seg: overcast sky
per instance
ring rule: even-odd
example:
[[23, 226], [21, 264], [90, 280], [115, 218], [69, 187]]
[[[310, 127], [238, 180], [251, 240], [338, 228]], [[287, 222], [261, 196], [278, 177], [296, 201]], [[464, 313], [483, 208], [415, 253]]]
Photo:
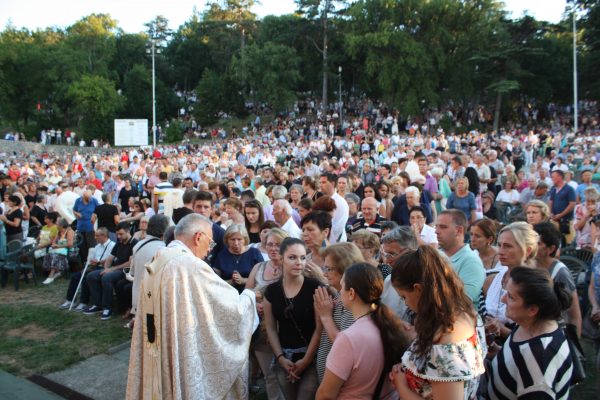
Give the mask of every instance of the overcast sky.
[[[25, 27], [32, 30], [53, 26], [64, 28], [72, 24], [83, 17], [92, 13], [107, 13], [117, 20], [120, 27], [125, 31], [134, 33], [145, 30], [143, 24], [151, 20], [158, 15], [163, 15], [170, 21], [170, 28], [176, 29], [190, 17], [195, 6], [201, 12], [205, 7], [207, 1], [191, 0], [53, 0], [0, 0], [0, 29], [4, 29], [9, 21], [17, 28]], [[537, 19], [552, 22], [560, 21], [566, 5], [566, 0], [505, 0], [507, 10], [512, 13], [512, 18], [518, 18], [526, 12]], [[295, 10], [294, 0], [262, 0], [262, 4], [254, 7], [253, 11], [261, 17], [268, 15], [279, 15], [291, 13]]]

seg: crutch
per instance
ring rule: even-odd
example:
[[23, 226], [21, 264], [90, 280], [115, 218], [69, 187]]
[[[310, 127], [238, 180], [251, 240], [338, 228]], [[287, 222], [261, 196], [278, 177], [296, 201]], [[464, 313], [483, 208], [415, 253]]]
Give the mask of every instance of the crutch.
[[70, 311], [72, 310], [74, 303], [80, 288], [83, 280], [85, 276], [87, 269], [89, 265], [89, 262], [86, 261], [85, 265], [83, 270], [77, 287], [70, 305], [69, 310]]

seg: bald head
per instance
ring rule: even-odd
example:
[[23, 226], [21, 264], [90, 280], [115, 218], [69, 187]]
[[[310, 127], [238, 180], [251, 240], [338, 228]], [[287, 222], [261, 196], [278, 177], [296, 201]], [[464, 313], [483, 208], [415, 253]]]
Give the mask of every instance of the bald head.
[[378, 203], [376, 199], [371, 197], [367, 197], [369, 198], [364, 198], [361, 204], [361, 210], [364, 218], [367, 223], [372, 223], [376, 219], [378, 212]]

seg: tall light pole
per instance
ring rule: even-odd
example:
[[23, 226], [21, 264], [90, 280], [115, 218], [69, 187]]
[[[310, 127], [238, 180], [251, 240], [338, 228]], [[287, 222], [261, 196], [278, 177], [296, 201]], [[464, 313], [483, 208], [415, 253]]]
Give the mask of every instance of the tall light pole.
[[577, 67], [577, 48], [576, 33], [577, 35], [576, 26], [576, 5], [574, 2], [573, 7], [572, 17], [573, 27], [573, 76], [574, 114], [574, 130], [576, 134], [578, 130], [578, 90]]
[[156, 111], [155, 80], [155, 54], [160, 52], [160, 50], [156, 49], [156, 40], [153, 38], [151, 38], [151, 49], [146, 51], [151, 54], [152, 60], [152, 119], [153, 117], [152, 124], [152, 133], [153, 147], [156, 147], [156, 127], [157, 129], [156, 120]]
[[338, 67], [339, 88], [339, 108], [340, 128], [340, 132], [343, 137], [343, 113], [342, 92], [342, 80], [341, 76], [342, 70], [342, 66]]
[[153, 121], [152, 126], [153, 146], [155, 149], [156, 145], [156, 107], [155, 84], [155, 41], [156, 40], [152, 39], [152, 107]]

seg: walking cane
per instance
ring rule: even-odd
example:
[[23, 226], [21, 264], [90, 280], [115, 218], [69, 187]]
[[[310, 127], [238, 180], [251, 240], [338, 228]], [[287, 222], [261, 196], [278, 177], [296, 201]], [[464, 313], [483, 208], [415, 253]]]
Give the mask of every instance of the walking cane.
[[80, 288], [83, 280], [85, 276], [87, 269], [89, 265], [89, 262], [86, 262], [83, 270], [77, 287], [72, 299], [71, 304], [69, 308], [69, 311], [71, 311], [73, 307], [74, 303]]

